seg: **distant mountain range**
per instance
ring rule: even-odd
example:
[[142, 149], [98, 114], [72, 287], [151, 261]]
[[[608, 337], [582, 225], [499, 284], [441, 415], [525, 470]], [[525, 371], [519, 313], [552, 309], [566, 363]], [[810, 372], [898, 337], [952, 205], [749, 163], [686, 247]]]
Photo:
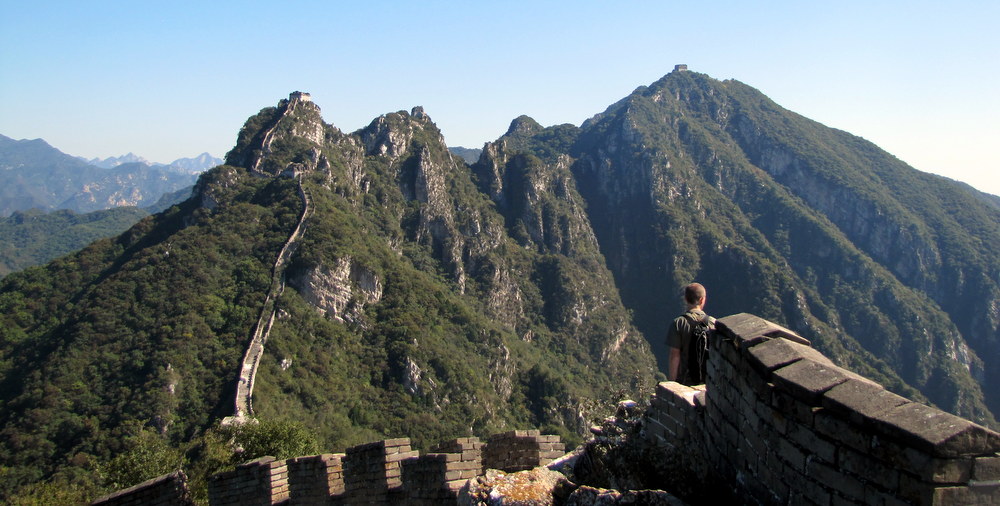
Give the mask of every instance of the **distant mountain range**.
[[221, 164], [224, 160], [212, 156], [207, 152], [192, 158], [180, 158], [167, 164], [151, 162], [144, 158], [130, 152], [126, 154], [118, 157], [110, 157], [102, 159], [94, 158], [88, 160], [82, 157], [76, 157], [92, 165], [98, 167], [107, 169], [130, 163], [138, 163], [154, 167], [161, 167], [178, 172], [193, 174], [198, 174], [214, 166]]
[[89, 161], [63, 153], [42, 140], [16, 140], [0, 135], [0, 217], [31, 209], [47, 211], [66, 209], [81, 213], [124, 206], [145, 207], [155, 205], [166, 194], [173, 194], [194, 184], [198, 174], [207, 168], [220, 164], [221, 160], [206, 153], [193, 158], [181, 158], [169, 164], [153, 164], [131, 153], [120, 157]]

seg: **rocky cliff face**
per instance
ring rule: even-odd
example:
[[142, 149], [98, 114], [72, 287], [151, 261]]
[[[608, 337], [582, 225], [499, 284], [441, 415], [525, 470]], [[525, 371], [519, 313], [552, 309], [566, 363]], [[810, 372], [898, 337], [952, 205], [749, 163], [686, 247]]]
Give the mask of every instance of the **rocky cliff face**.
[[[538, 382], [553, 373], [534, 364], [558, 341], [563, 349], [577, 349], [569, 363], [582, 371], [595, 366], [606, 369], [601, 377], [628, 378], [645, 369], [641, 383], [653, 377], [648, 346], [632, 325], [620, 299], [608, 287], [612, 285], [569, 169], [571, 158], [562, 155], [548, 163], [519, 153], [497, 170], [505, 173], [508, 200], [491, 202], [476, 189], [469, 166], [449, 152], [439, 131], [422, 108], [382, 115], [360, 131], [345, 135], [333, 126], [315, 122], [319, 111], [313, 103], [297, 101], [294, 96], [272, 109], [267, 109], [249, 120], [227, 162], [244, 165], [260, 175], [301, 174], [303, 181], [321, 185], [313, 191], [317, 215], [307, 220], [304, 244], [290, 268], [289, 282], [303, 300], [324, 315], [363, 333], [386, 332], [385, 311], [399, 298], [412, 296], [399, 290], [401, 272], [393, 265], [401, 259], [412, 268], [441, 274], [455, 293], [496, 323], [476, 330], [473, 341], [486, 348], [465, 358], [489, 371], [492, 394], [477, 401], [490, 417], [499, 416], [524, 390], [543, 388]], [[425, 331], [416, 328], [388, 358], [399, 369], [390, 375], [411, 395], [444, 410], [458, 398], [480, 395], [450, 384], [439, 363], [440, 345], [419, 336]], [[579, 421], [582, 398], [573, 393], [560, 401], [537, 402], [529, 408], [539, 420], [553, 420], [575, 431], [586, 424]], [[349, 237], [367, 229], [365, 240], [342, 247], [309, 243], [328, 234], [328, 226]], [[336, 208], [359, 219], [350, 231], [325, 212], [324, 207]], [[581, 385], [567, 386], [573, 392], [591, 381], [578, 376]], [[502, 146], [492, 150], [500, 158], [508, 157]], [[283, 322], [274, 324], [279, 335]]]

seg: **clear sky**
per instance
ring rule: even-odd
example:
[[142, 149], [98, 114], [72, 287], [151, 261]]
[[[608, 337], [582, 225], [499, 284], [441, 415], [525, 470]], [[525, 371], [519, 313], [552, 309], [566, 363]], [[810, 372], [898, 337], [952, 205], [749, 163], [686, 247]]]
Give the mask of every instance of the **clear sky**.
[[502, 134], [514, 117], [526, 113], [545, 125], [582, 122], [641, 85], [650, 84], [680, 63], [718, 79], [737, 79], [758, 89], [784, 107], [825, 124], [864, 137], [918, 169], [961, 180], [994, 194], [1000, 194], [1000, 162], [994, 154], [1000, 142], [1000, 2], [992, 1], [678, 1], [631, 2], [546, 0], [494, 2], [400, 1], [92, 1], [0, 0], [0, 134], [17, 139], [42, 138], [66, 153], [87, 157], [118, 156], [130, 151], [153, 161], [166, 162], [207, 152], [220, 157], [231, 148], [244, 119], [297, 90], [311, 93], [327, 121], [348, 132], [363, 127], [380, 114], [422, 105], [444, 133], [449, 146], [479, 147]]

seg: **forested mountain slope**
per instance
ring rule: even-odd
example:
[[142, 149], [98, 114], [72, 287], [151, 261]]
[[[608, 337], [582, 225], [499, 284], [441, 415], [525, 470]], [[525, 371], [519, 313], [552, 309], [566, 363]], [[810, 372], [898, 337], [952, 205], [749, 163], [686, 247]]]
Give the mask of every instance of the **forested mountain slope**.
[[55, 473], [74, 475], [120, 453], [124, 439], [146, 426], [179, 447], [233, 411], [233, 398], [244, 352], [268, 291], [277, 256], [303, 215], [306, 194], [310, 208], [303, 233], [280, 277], [286, 286], [276, 302], [276, 315], [255, 380], [253, 413], [266, 419], [302, 421], [318, 433], [326, 449], [337, 449], [382, 436], [410, 436], [418, 447], [444, 438], [535, 426], [577, 439], [589, 426], [592, 411], [618, 395], [643, 395], [655, 380], [653, 356], [620, 300], [575, 192], [564, 193], [546, 213], [571, 231], [558, 245], [512, 237], [508, 230], [516, 227], [476, 187], [469, 167], [449, 153], [437, 128], [421, 109], [383, 115], [358, 132], [346, 134], [322, 121], [318, 107], [299, 93], [249, 118], [226, 162], [202, 176], [190, 200], [144, 220], [118, 238], [101, 241], [46, 266], [12, 274], [0, 283], [0, 419], [5, 492]]
[[150, 213], [144, 210], [132, 207], [124, 207], [79, 214], [66, 210], [45, 213], [36, 209], [23, 212], [18, 211], [5, 218], [0, 218], [0, 277], [27, 267], [48, 262], [58, 257], [78, 250], [98, 239], [119, 234]]
[[247, 120], [224, 164], [202, 175], [190, 200], [146, 219], [117, 238], [99, 241], [78, 253], [0, 281], [0, 453], [4, 491], [53, 475], [76, 476], [120, 452], [123, 438], [144, 428], [179, 447], [234, 411], [235, 390], [251, 334], [272, 303], [274, 317], [254, 379], [253, 413], [269, 420], [299, 420], [315, 430], [328, 451], [384, 436], [410, 436], [418, 448], [443, 438], [534, 426], [572, 438], [584, 432], [600, 403], [624, 394], [644, 398], [656, 376], [653, 350], [662, 364], [666, 326], [679, 311], [679, 289], [694, 279], [708, 286], [710, 314], [754, 313], [800, 332], [837, 362], [900, 393], [995, 427], [1000, 362], [1000, 211], [993, 199], [958, 183], [917, 172], [866, 141], [795, 115], [743, 83], [677, 70], [581, 124], [544, 127], [522, 115], [470, 165], [449, 152], [440, 132], [421, 108], [387, 114], [351, 134], [326, 123], [307, 94], [297, 93]]

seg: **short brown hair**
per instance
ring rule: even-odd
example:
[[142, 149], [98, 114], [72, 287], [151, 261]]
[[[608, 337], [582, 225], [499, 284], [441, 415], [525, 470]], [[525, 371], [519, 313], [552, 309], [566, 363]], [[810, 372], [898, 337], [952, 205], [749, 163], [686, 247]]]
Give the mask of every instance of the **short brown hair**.
[[694, 305], [699, 303], [706, 295], [706, 291], [703, 285], [696, 283], [691, 283], [684, 288], [684, 297], [687, 304]]

